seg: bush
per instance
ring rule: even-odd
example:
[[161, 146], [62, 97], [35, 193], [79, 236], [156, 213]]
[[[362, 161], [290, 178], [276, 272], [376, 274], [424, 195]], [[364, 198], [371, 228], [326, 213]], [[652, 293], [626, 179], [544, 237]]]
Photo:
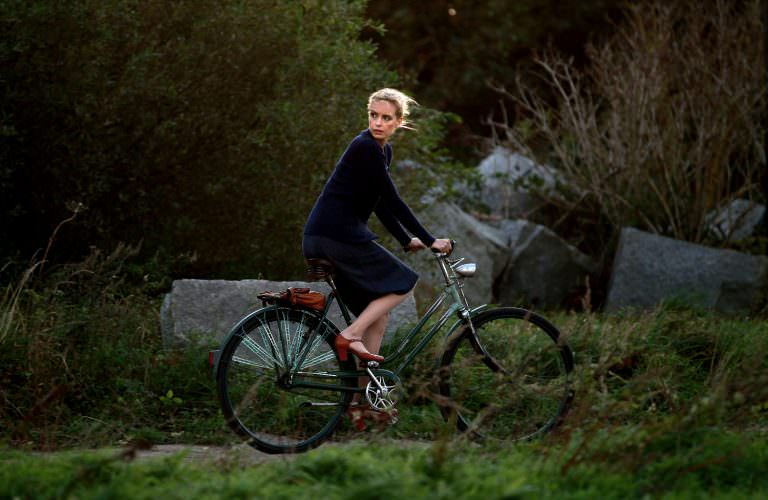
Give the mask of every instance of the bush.
[[[0, 0], [0, 118], [1, 185], [5, 194], [0, 205], [0, 255], [30, 255], [66, 214], [68, 202], [82, 202], [87, 208], [74, 226], [61, 236], [59, 259], [80, 260], [88, 251], [88, 245], [113, 249], [120, 241], [140, 242], [147, 256], [159, 251], [170, 260], [181, 254], [190, 256], [190, 271], [197, 275], [252, 276], [286, 279], [301, 272], [300, 238], [304, 221], [331, 168], [350, 139], [366, 125], [365, 103], [370, 90], [397, 84], [399, 78], [374, 59], [375, 46], [357, 39], [359, 31], [368, 24], [363, 17], [365, 2], [340, 0], [291, 2], [216, 0], [185, 2], [110, 0], [102, 2]], [[421, 122], [422, 137], [430, 145], [442, 119], [439, 115]], [[432, 152], [412, 147], [398, 149], [398, 157], [428, 158]]]
[[163, 349], [157, 316], [160, 305], [146, 274], [137, 274], [134, 265], [139, 248], [120, 246], [110, 254], [94, 251], [84, 262], [51, 268], [45, 275], [39, 275], [40, 266], [33, 266], [14, 284], [7, 287], [6, 299], [0, 302], [0, 313], [4, 321], [0, 336], [0, 426], [4, 428], [3, 442], [43, 449], [53, 449], [63, 446], [94, 446], [139, 438], [160, 441], [187, 439], [187, 435], [221, 436], [223, 431], [207, 360], [206, 345], [191, 347], [181, 351]]
[[626, 22], [609, 42], [588, 48], [589, 63], [585, 71], [578, 71], [570, 60], [551, 54], [537, 60], [554, 98], [533, 92], [521, 85], [517, 90], [498, 89], [515, 103], [516, 123], [496, 123], [505, 143], [553, 165], [560, 183], [557, 190], [542, 193], [554, 209], [558, 227], [579, 227], [581, 238], [591, 239], [592, 250], [606, 249], [603, 237], [615, 235], [621, 227], [631, 226], [689, 241], [702, 243], [707, 237], [705, 216], [737, 197], [765, 201], [758, 183], [767, 163], [763, 147], [766, 107], [763, 67], [755, 61], [763, 61], [762, 27], [759, 2], [691, 1], [641, 3], [630, 8]]
[[9, 498], [249, 498], [346, 499], [359, 497], [432, 499], [537, 498], [571, 499], [596, 498], [763, 498], [768, 490], [766, 440], [713, 434], [702, 443], [706, 449], [696, 446], [650, 457], [647, 466], [635, 471], [617, 470], [609, 464], [587, 463], [562, 470], [557, 456], [542, 457], [542, 450], [529, 446], [490, 451], [484, 448], [450, 446], [441, 454], [436, 446], [426, 447], [411, 443], [363, 443], [341, 447], [326, 447], [289, 460], [270, 460], [259, 464], [245, 463], [233, 454], [220, 456], [217, 460], [193, 463], [182, 453], [160, 459], [142, 459], [126, 464], [127, 453], [64, 453], [45, 458], [0, 450], [4, 466], [0, 471], [0, 495]]

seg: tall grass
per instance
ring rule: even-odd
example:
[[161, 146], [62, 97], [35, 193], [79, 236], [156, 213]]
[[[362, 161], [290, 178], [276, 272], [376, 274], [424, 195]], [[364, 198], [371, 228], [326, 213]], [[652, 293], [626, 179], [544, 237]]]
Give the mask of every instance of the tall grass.
[[[643, 464], [644, 452], [655, 442], [695, 441], [700, 434], [716, 429], [722, 432], [745, 432], [768, 435], [768, 324], [763, 316], [751, 318], [727, 317], [668, 304], [652, 311], [623, 315], [546, 313], [575, 351], [576, 366], [572, 375], [575, 394], [573, 406], [560, 427], [543, 441], [554, 446], [573, 446], [571, 462], [576, 463], [591, 457], [609, 462], [620, 459]], [[436, 405], [446, 403], [434, 394], [435, 357], [440, 352], [436, 345], [434, 350], [422, 354], [402, 376], [406, 396], [400, 406], [401, 419], [396, 426], [372, 431], [367, 436], [438, 438], [446, 429]], [[624, 445], [618, 447], [601, 443], [617, 435], [626, 437]], [[462, 441], [463, 437], [451, 432], [448, 439]], [[509, 387], [510, 398], [515, 399], [515, 387]], [[350, 428], [343, 438], [356, 435]]]
[[20, 322], [18, 318], [19, 302], [21, 296], [38, 265], [36, 264], [28, 268], [19, 279], [17, 283], [12, 283], [7, 285], [0, 301], [0, 347], [7, 337], [15, 334], [20, 327]]
[[183, 432], [181, 423], [190, 419], [205, 427], [204, 435], [216, 434], [217, 425], [206, 423], [217, 416], [203, 346], [181, 351], [163, 349], [158, 318], [161, 297], [157, 280], [162, 280], [134, 262], [139, 248], [120, 245], [111, 254], [95, 250], [82, 262], [50, 269], [42, 276], [32, 266], [7, 288], [0, 312], [3, 323], [2, 349], [0, 353], [0, 420], [5, 431], [1, 439], [13, 444], [48, 450], [62, 446], [85, 446], [119, 442], [143, 435], [157, 441], [172, 440], [171, 433]]
[[426, 498], [433, 499], [558, 498], [658, 498], [667, 495], [674, 498], [763, 498], [768, 492], [768, 477], [763, 473], [768, 465], [767, 440], [749, 439], [728, 434], [710, 436], [698, 447], [685, 448], [653, 457], [643, 469], [635, 472], [598, 463], [580, 463], [566, 470], [562, 468], [562, 458], [550, 450], [528, 445], [493, 451], [467, 446], [447, 446], [445, 454], [436, 453], [437, 446], [416, 446], [382, 441], [375, 446], [360, 442], [344, 447], [324, 447], [291, 460], [274, 460], [252, 465], [238, 461], [238, 457], [225, 455], [203, 462], [189, 463], [182, 453], [162, 459], [125, 462], [120, 455], [69, 453], [42, 460], [38, 457], [0, 451], [0, 496], [10, 498], [327, 498]]
[[[226, 444], [237, 441], [220, 416], [205, 354], [206, 345], [177, 351], [163, 348], [157, 315], [167, 282], [148, 265], [135, 263], [136, 248], [122, 246], [109, 253], [95, 252], [83, 262], [49, 269], [44, 275], [27, 271], [9, 285], [0, 311], [5, 322], [0, 359], [0, 425], [4, 430], [0, 443], [39, 449], [109, 445], [134, 441]], [[692, 450], [715, 434], [765, 437], [768, 432], [768, 324], [764, 317], [748, 318], [725, 317], [670, 305], [635, 315], [548, 313], [576, 352], [576, 367], [572, 377], [577, 397], [563, 424], [540, 445], [563, 457], [564, 471], [588, 462], [636, 470], [644, 466], [648, 453], [665, 455], [682, 446]], [[427, 349], [401, 376], [405, 386], [399, 406], [401, 419], [395, 426], [376, 428], [361, 435], [344, 423], [335, 440], [393, 438], [439, 440], [452, 446], [468, 442], [442, 419], [437, 405], [444, 402], [434, 392], [435, 359], [441, 348], [439, 340]]]

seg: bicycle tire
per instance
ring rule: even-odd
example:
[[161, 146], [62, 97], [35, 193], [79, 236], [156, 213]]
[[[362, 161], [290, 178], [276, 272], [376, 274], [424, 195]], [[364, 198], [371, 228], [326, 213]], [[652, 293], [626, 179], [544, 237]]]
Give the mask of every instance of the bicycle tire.
[[[355, 371], [355, 363], [350, 360], [343, 362], [339, 360], [333, 341], [339, 329], [326, 319], [320, 328], [322, 318], [317, 312], [301, 308], [269, 307], [244, 318], [232, 331], [222, 350], [216, 376], [219, 399], [225, 419], [230, 427], [257, 449], [271, 454], [304, 452], [320, 444], [331, 436], [352, 399], [352, 393], [340, 389], [344, 386], [356, 387], [357, 378], [332, 378], [327, 375], [341, 371]], [[287, 385], [291, 366], [297, 366], [304, 354], [301, 370], [293, 373], [292, 382], [308, 381], [336, 385], [340, 390], [300, 388]]]
[[447, 420], [455, 418], [458, 429], [480, 440], [503, 441], [523, 441], [542, 436], [557, 426], [568, 411], [574, 395], [569, 378], [574, 364], [572, 351], [562, 338], [557, 328], [540, 315], [524, 309], [509, 307], [501, 307], [479, 313], [473, 320], [477, 338], [468, 326], [450, 342], [441, 358], [439, 391], [442, 397], [441, 411]]

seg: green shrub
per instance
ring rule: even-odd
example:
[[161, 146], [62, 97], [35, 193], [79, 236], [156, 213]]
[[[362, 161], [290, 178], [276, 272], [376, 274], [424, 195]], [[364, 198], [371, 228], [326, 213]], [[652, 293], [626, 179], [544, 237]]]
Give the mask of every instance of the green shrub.
[[2, 315], [14, 310], [11, 332], [0, 340], [0, 418], [4, 430], [3, 441], [45, 449], [76, 445], [84, 446], [114, 443], [152, 434], [152, 441], [188, 439], [187, 435], [220, 436], [224, 426], [219, 418], [205, 345], [177, 351], [163, 348], [158, 319], [160, 298], [140, 292], [144, 284], [141, 276], [137, 282], [128, 270], [139, 249], [121, 246], [110, 254], [95, 252], [83, 262], [51, 269], [46, 275], [24, 276], [16, 287], [18, 300], [2, 305]]
[[[5, 193], [0, 204], [0, 255], [31, 255], [66, 213], [68, 202], [82, 202], [87, 208], [75, 224], [60, 236], [58, 261], [80, 260], [90, 245], [110, 249], [120, 242], [143, 242], [143, 253], [173, 259], [180, 254], [189, 256], [187, 273], [285, 278], [302, 273], [300, 242], [303, 224], [324, 181], [350, 139], [366, 126], [365, 102], [372, 89], [398, 84], [398, 77], [374, 58], [375, 46], [357, 39], [360, 30], [369, 24], [363, 17], [365, 2], [340, 0], [291, 2], [219, 0], [179, 2], [121, 0], [57, 2], [53, 1], [0, 0], [0, 127], [1, 185]], [[427, 110], [420, 121], [417, 144], [408, 139], [397, 151], [398, 158], [437, 161], [433, 152], [444, 116]]]
[[[226, 457], [189, 463], [183, 453], [160, 459], [143, 459], [128, 463], [122, 460], [128, 455], [104, 453], [97, 454], [69, 453], [43, 458], [0, 450], [4, 466], [0, 471], [0, 496], [30, 498], [102, 498], [106, 497], [133, 498], [358, 498], [362, 495], [371, 498], [558, 498], [634, 498], [670, 496], [677, 498], [725, 497], [742, 498], [760, 498], [768, 492], [768, 482], [763, 472], [768, 464], [765, 439], [711, 435], [698, 445], [677, 447], [662, 454], [650, 455], [645, 465], [634, 471], [601, 462], [582, 463], [563, 469], [561, 459], [556, 452], [524, 446], [492, 451], [480, 448], [448, 446], [442, 459], [434, 447], [388, 442], [350, 444], [343, 447], [325, 447], [288, 460], [271, 460], [251, 465], [234, 463]], [[622, 446], [622, 439], [612, 439], [611, 445]]]

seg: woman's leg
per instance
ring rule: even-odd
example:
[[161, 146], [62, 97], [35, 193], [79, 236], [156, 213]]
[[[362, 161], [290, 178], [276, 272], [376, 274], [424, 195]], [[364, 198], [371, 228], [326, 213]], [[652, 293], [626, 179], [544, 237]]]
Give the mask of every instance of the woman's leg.
[[373, 352], [378, 352], [382, 340], [388, 317], [388, 313], [406, 299], [407, 294], [397, 294], [391, 293], [376, 299], [369, 303], [353, 323], [340, 334], [347, 339], [364, 339], [365, 346]]
[[369, 326], [363, 336], [363, 343], [371, 353], [377, 354], [379, 353], [385, 331], [389, 318], [389, 312], [387, 312], [377, 320]]
[[[374, 354], [378, 354], [379, 353], [389, 316], [389, 312], [386, 313], [370, 325], [363, 336], [363, 343], [369, 351]], [[364, 388], [370, 380], [368, 376], [358, 377], [358, 386]], [[362, 394], [355, 394], [352, 401], [356, 403], [362, 399]], [[364, 363], [359, 361], [361, 369], [363, 369]]]

